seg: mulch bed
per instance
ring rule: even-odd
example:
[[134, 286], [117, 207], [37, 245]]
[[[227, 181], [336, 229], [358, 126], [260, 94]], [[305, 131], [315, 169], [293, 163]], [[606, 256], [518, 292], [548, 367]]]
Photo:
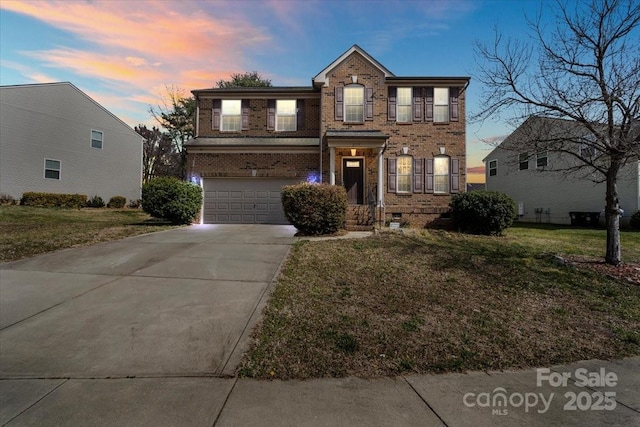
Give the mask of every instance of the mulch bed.
[[568, 255], [563, 257], [569, 264], [579, 269], [585, 269], [594, 272], [622, 281], [640, 286], [640, 264], [636, 263], [626, 263], [624, 262], [617, 266], [606, 263], [602, 258], [579, 255]]

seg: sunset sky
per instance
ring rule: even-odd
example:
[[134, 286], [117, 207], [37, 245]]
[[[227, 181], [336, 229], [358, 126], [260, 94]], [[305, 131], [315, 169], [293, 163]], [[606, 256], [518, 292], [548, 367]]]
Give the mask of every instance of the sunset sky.
[[[359, 45], [398, 76], [472, 76], [467, 96], [467, 115], [481, 106], [481, 86], [473, 78], [477, 71], [474, 42], [492, 42], [495, 26], [506, 36], [525, 37], [526, 15], [533, 18], [544, 3], [537, 0], [500, 0], [346, 1], [155, 1], [133, 0], [57, 1], [21, 1], [1, 0], [0, 5], [0, 85], [70, 81], [130, 125], [153, 124], [148, 107], [161, 103], [167, 87], [181, 88], [187, 96], [192, 89], [213, 87], [218, 79], [228, 79], [231, 73], [255, 70], [278, 86], [310, 85], [312, 77], [354, 44]], [[469, 124], [467, 128], [468, 182], [484, 182], [482, 158], [493, 148], [485, 142], [500, 140], [519, 124], [498, 119], [482, 124]]]

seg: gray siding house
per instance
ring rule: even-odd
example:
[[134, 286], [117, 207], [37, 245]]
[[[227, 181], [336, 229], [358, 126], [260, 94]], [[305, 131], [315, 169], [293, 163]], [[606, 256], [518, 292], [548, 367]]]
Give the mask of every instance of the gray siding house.
[[142, 158], [142, 138], [129, 126], [72, 84], [68, 82], [7, 86], [0, 86], [0, 193], [9, 195], [17, 199], [26, 191], [85, 194], [89, 197], [97, 195], [108, 201], [111, 196], [119, 195], [133, 201], [141, 197]]
[[[519, 219], [523, 221], [559, 224], [571, 224], [570, 212], [600, 213], [600, 223], [604, 223], [604, 212], [606, 187], [604, 183], [595, 183], [593, 179], [598, 177], [584, 170], [578, 170], [569, 174], [561, 171], [576, 165], [578, 160], [570, 154], [554, 152], [538, 151], [533, 147], [534, 143], [529, 140], [531, 133], [527, 129], [534, 128], [544, 131], [545, 135], [555, 132], [566, 132], [571, 129], [572, 122], [555, 119], [532, 117], [526, 121], [509, 136], [484, 159], [486, 170], [486, 189], [490, 191], [499, 191], [508, 194], [516, 201]], [[633, 213], [640, 209], [640, 161], [634, 160], [626, 165], [619, 173], [618, 186], [618, 194], [621, 208], [625, 211], [620, 224], [627, 225]], [[573, 148], [578, 150], [585, 148], [577, 145]]]

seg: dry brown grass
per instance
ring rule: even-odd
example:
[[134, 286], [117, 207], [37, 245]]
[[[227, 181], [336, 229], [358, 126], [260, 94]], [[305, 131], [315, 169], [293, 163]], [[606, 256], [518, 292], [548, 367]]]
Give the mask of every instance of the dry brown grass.
[[371, 377], [416, 373], [513, 368], [548, 365], [592, 358], [616, 358], [640, 353], [640, 287], [612, 280], [600, 275], [554, 264], [552, 255], [536, 244], [528, 244], [526, 237], [482, 237], [443, 232], [426, 233], [410, 236], [385, 234], [362, 240], [340, 240], [297, 243], [274, 289], [262, 323], [254, 332], [254, 346], [239, 368], [240, 375], [259, 378], [305, 378], [350, 376]]
[[166, 223], [151, 218], [141, 210], [133, 209], [73, 209], [39, 208], [20, 206], [0, 206], [0, 261], [11, 261], [43, 253], [71, 247], [84, 246], [152, 232], [174, 227]]

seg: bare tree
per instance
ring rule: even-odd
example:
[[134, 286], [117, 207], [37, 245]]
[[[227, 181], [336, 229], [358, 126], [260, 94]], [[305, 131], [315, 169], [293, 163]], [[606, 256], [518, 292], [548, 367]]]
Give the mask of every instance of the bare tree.
[[144, 138], [143, 149], [143, 183], [146, 183], [153, 178], [161, 176], [178, 176], [180, 172], [178, 169], [178, 160], [179, 154], [175, 152], [172, 141], [168, 134], [161, 132], [159, 128], [155, 127], [149, 129], [144, 125], [139, 125], [135, 127], [135, 131]]
[[178, 159], [179, 178], [186, 179], [186, 160], [187, 156], [185, 143], [195, 136], [195, 112], [196, 110], [194, 97], [185, 95], [182, 89], [170, 86], [166, 87], [167, 95], [163, 104], [155, 107], [150, 107], [150, 112], [159, 125], [166, 130], [174, 145], [174, 150], [179, 154]]
[[529, 22], [531, 41], [505, 40], [497, 33], [493, 45], [476, 44], [479, 73], [476, 77], [483, 85], [483, 108], [473, 117], [479, 121], [505, 112], [520, 120], [535, 115], [547, 118], [571, 120], [580, 129], [560, 134], [537, 132], [530, 142], [539, 150], [564, 153], [575, 157], [574, 165], [566, 168], [566, 174], [585, 169], [597, 181], [606, 182], [605, 213], [607, 233], [605, 262], [616, 265], [621, 262], [619, 223], [621, 212], [618, 197], [617, 183], [621, 168], [630, 161], [637, 161], [640, 155], [640, 28], [640, 4], [635, 0], [593, 0], [589, 3], [579, 1], [569, 4], [558, 0], [554, 28], [549, 29], [540, 16]]

